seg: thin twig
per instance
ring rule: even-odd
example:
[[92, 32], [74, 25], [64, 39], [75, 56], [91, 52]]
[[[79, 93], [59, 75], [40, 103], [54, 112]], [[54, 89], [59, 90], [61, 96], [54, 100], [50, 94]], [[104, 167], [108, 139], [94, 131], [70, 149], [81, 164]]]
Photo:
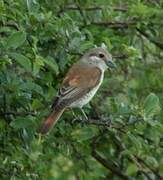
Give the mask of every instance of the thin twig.
[[108, 161], [101, 156], [97, 151], [93, 149], [92, 152], [92, 156], [101, 164], [115, 175], [125, 180], [131, 180], [132, 178], [126, 175], [117, 167], [110, 161]]
[[[101, 6], [90, 6], [92, 7], [83, 8], [83, 10], [87, 11], [91, 11], [102, 10], [105, 8]], [[112, 10], [117, 11], [126, 12], [128, 10], [127, 7], [112, 7], [109, 9], [114, 9]], [[66, 6], [65, 9], [66, 10], [78, 10], [80, 9], [76, 6], [68, 5], [70, 6]]]
[[150, 37], [151, 36], [144, 31], [138, 28], [135, 29], [140, 33], [140, 34], [146, 38], [152, 43], [154, 44], [161, 49], [163, 49], [163, 43], [160, 42]]
[[125, 22], [117, 21], [107, 21], [93, 22], [89, 22], [91, 23], [88, 25], [92, 25], [101, 26], [108, 27], [114, 29], [126, 29], [130, 27], [130, 26], [134, 26], [134, 28], [137, 24], [137, 21], [133, 20], [131, 21], [123, 21]]
[[[158, 173], [156, 169], [154, 169], [147, 164], [146, 163], [146, 162], [136, 155], [132, 155], [132, 153], [128, 158], [128, 160], [134, 163], [135, 163], [139, 170], [139, 172], [143, 173], [148, 179], [152, 180], [152, 179], [148, 172], [147, 174], [147, 168], [149, 173], [149, 171], [154, 174], [157, 179], [162, 179], [162, 175], [161, 177], [159, 173]], [[92, 139], [91, 145], [93, 153], [93, 154], [98, 152], [96, 150], [104, 136], [107, 132], [106, 128], [103, 132], [98, 135], [97, 135], [93, 138]], [[115, 174], [114, 170], [118, 168], [119, 171], [121, 172], [117, 166], [116, 163], [113, 162], [112, 163], [110, 159], [109, 162], [106, 160], [98, 153], [98, 155], [104, 160], [99, 161], [102, 165], [111, 170], [113, 174]], [[118, 148], [118, 153], [120, 149], [122, 151], [127, 149], [127, 147], [125, 145], [118, 136], [115, 136], [115, 142], [113, 141]], [[97, 152], [94, 152], [95, 151]]]
[[3, 23], [1, 20], [0, 24], [2, 24], [2, 26], [11, 27], [17, 30], [19, 30], [19, 27], [17, 23], [13, 21], [10, 21]]
[[113, 55], [113, 60], [114, 58], [117, 59], [127, 59], [128, 57], [128, 55], [126, 54], [120, 54], [118, 55]]
[[83, 9], [79, 6], [81, 5], [77, 3], [77, 7], [80, 14], [83, 19], [84, 25], [87, 25], [87, 17], [85, 15]]
[[8, 115], [19, 116], [26, 116], [27, 115], [36, 116], [36, 113], [32, 112], [0, 112], [0, 115], [4, 115], [4, 116]]
[[141, 158], [136, 155], [134, 155], [134, 157], [137, 161], [141, 163], [147, 168], [154, 174], [155, 174], [158, 179], [162, 179], [163, 177], [160, 176], [156, 170], [149, 165]]

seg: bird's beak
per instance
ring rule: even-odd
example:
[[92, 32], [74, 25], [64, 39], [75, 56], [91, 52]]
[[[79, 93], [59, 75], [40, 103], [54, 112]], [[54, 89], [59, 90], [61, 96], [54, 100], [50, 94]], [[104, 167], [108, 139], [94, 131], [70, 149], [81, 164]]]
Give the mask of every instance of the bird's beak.
[[107, 66], [111, 69], [113, 69], [117, 67], [115, 63], [111, 60], [107, 60], [109, 61], [106, 61]]

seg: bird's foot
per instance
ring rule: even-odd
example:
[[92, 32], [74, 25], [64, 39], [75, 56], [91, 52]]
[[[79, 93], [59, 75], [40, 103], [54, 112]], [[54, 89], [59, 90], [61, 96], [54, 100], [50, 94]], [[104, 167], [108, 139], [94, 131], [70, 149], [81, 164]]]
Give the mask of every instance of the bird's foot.
[[87, 123], [88, 119], [84, 118], [80, 116], [76, 117], [72, 120], [72, 123], [77, 123], [75, 122], [81, 123], [82, 127], [83, 126]]
[[78, 116], [76, 117], [72, 120], [72, 123], [79, 122], [83, 121], [82, 120], [82, 118]]

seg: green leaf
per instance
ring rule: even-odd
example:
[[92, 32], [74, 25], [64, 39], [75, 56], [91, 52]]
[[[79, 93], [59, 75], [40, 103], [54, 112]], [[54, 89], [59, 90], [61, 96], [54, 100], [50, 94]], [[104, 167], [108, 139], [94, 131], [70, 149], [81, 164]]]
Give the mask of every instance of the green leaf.
[[158, 96], [153, 93], [150, 93], [146, 98], [144, 104], [144, 117], [147, 118], [152, 116], [157, 113], [160, 109], [160, 105]]
[[17, 118], [10, 123], [10, 124], [14, 129], [18, 129], [25, 128], [33, 124], [33, 120], [28, 118], [22, 117], [17, 117]]
[[91, 127], [87, 127], [83, 128], [82, 130], [80, 129], [78, 129], [72, 132], [71, 134], [73, 138], [78, 139], [76, 140], [80, 142], [85, 141], [92, 138], [93, 136], [97, 134], [97, 129], [92, 127], [90, 128]]
[[128, 137], [129, 139], [132, 144], [133, 146], [134, 144], [134, 147], [138, 150], [140, 150], [142, 148], [142, 144], [140, 138], [136, 137], [135, 135], [130, 132], [126, 133], [128, 134]]
[[34, 99], [32, 103], [32, 109], [35, 110], [40, 108], [41, 106], [42, 108], [42, 104], [40, 100], [38, 99]]
[[41, 67], [44, 66], [44, 62], [42, 57], [38, 56], [36, 56], [36, 58], [34, 62], [33, 63], [33, 75], [36, 76], [39, 72]]
[[37, 93], [42, 95], [43, 93], [42, 87], [37, 84], [33, 82], [27, 82], [23, 83], [20, 87], [20, 89], [21, 89], [25, 91], [35, 91]]
[[136, 175], [136, 174], [138, 170], [137, 166], [135, 165], [137, 164], [131, 163], [133, 164], [130, 163], [127, 168], [127, 174], [130, 175]]
[[154, 168], [158, 168], [159, 166], [158, 162], [155, 157], [150, 156], [146, 156], [145, 159], [148, 165]]
[[6, 45], [7, 48], [15, 48], [15, 50], [18, 46], [19, 47], [25, 42], [26, 38], [26, 33], [22, 31], [17, 31], [19, 32], [13, 32], [15, 33], [11, 34], [7, 40]]
[[48, 56], [45, 60], [44, 58], [42, 59], [44, 63], [48, 65], [57, 75], [59, 72], [58, 66], [54, 59], [52, 57]]
[[31, 66], [32, 68], [30, 59], [23, 55], [18, 53], [10, 53], [10, 56], [14, 59], [15, 59], [16, 62], [20, 65], [27, 71], [31, 71]]

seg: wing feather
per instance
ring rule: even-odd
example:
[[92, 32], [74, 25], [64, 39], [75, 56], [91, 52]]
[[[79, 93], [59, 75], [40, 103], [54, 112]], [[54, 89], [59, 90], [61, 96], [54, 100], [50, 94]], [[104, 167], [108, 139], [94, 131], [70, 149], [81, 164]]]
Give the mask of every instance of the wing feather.
[[98, 84], [101, 77], [101, 71], [99, 68], [90, 66], [86, 66], [86, 65], [81, 63], [77, 63], [72, 66], [72, 67], [68, 72], [65, 78], [64, 79], [60, 89], [58, 97], [59, 99], [57, 103], [57, 104], [61, 104], [62, 103], [67, 105], [72, 103], [73, 102], [77, 99], [80, 98], [87, 93], [94, 87]]

